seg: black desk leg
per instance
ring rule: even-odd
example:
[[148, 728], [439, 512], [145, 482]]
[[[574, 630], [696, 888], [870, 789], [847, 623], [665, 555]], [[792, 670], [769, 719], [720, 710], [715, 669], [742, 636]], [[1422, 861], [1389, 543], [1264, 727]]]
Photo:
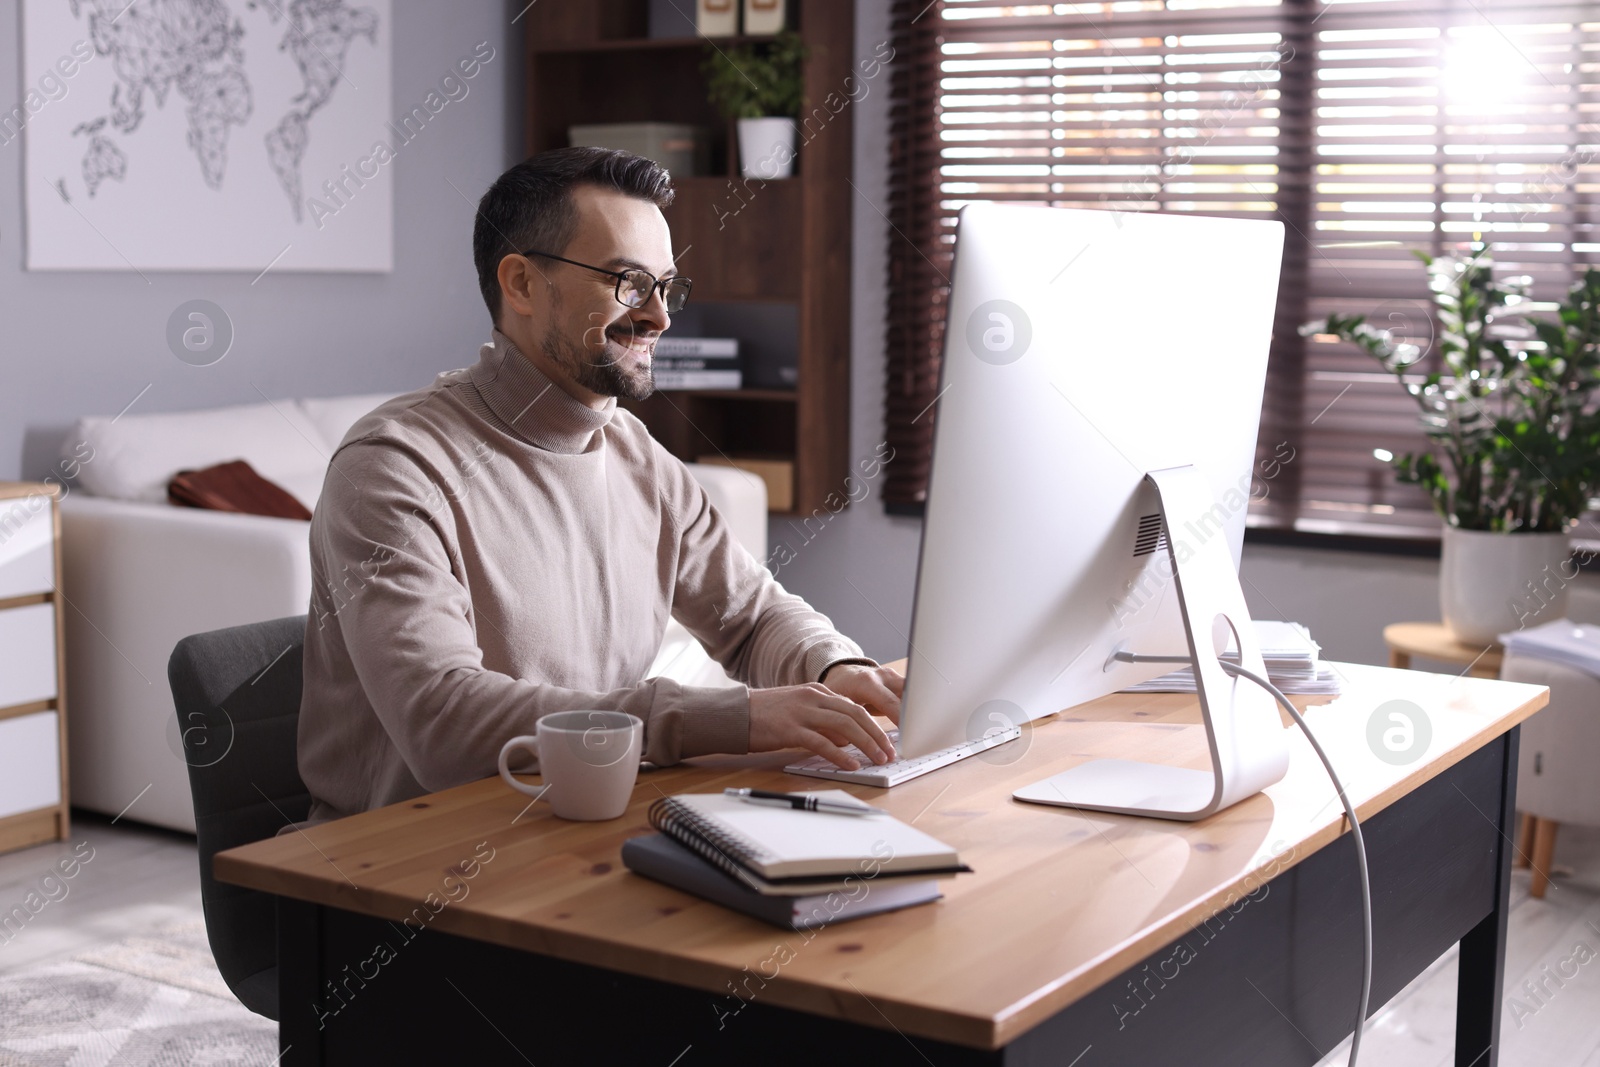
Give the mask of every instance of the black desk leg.
[[322, 910], [319, 906], [280, 896], [277, 900], [277, 936], [278, 946], [280, 1065], [284, 1067], [322, 1067], [324, 1060], [319, 1022], [315, 1009], [322, 956]]
[[1503, 756], [1499, 810], [1482, 813], [1498, 822], [1498, 869], [1493, 910], [1460, 940], [1455, 1067], [1498, 1067], [1500, 1027], [1512, 859], [1514, 850], [1515, 802], [1520, 726], [1509, 731], [1501, 740]]

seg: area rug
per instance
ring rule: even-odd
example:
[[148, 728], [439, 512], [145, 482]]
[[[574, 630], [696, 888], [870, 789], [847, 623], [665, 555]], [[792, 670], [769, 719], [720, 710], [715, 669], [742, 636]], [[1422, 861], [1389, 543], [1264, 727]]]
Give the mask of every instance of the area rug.
[[276, 1025], [241, 1006], [217, 972], [201, 919], [157, 923], [141, 933], [62, 961], [0, 974], [0, 1067], [271, 1067], [278, 1059]]

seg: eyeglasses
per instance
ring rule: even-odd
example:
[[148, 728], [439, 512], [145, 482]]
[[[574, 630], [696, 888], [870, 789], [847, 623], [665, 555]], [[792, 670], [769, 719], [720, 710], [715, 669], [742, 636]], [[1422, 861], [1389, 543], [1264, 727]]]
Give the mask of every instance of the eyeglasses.
[[616, 279], [615, 299], [628, 308], [640, 308], [646, 305], [655, 291], [660, 291], [667, 313], [676, 313], [686, 305], [692, 286], [692, 280], [680, 277], [661, 279], [641, 269], [631, 269], [618, 272], [582, 263], [552, 254], [532, 250], [518, 253], [526, 257], [538, 256], [578, 266]]

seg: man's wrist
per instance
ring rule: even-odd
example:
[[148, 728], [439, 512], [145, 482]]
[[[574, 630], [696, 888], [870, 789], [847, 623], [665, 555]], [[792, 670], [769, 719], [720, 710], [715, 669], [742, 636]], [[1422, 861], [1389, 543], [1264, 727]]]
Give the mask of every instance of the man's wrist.
[[865, 657], [849, 657], [834, 660], [825, 665], [818, 677], [818, 683], [825, 683], [827, 676], [835, 667], [852, 664], [875, 668], [881, 666], [876, 661]]

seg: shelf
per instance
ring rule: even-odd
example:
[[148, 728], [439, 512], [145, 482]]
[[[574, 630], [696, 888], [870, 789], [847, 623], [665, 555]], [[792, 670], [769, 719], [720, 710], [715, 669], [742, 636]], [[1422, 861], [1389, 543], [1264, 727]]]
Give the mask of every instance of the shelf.
[[[708, 43], [720, 49], [772, 40], [766, 36], [648, 38], [650, 0], [584, 0], [533, 5], [519, 24], [527, 35], [526, 152], [531, 154], [568, 145], [570, 127], [581, 124], [656, 122], [693, 125], [710, 131], [709, 175], [675, 177], [676, 201], [664, 211], [681, 273], [695, 281], [692, 303], [704, 307], [702, 331], [749, 341], [749, 353], [762, 367], [794, 366], [798, 373], [796, 388], [662, 390], [642, 402], [623, 401], [670, 453], [688, 462], [708, 453], [781, 455], [793, 461], [794, 508], [787, 513], [805, 515], [825, 505], [850, 478], [850, 352], [853, 108], [844, 109], [817, 130], [803, 133], [794, 178], [764, 181], [739, 177], [736, 127], [710, 104], [703, 65]], [[856, 74], [854, 0], [791, 0], [797, 31], [809, 50], [802, 94], [820, 102]], [[782, 312], [742, 311], [741, 305], [767, 305]], [[751, 381], [778, 382], [764, 373]]]
[[673, 50], [680, 49], [702, 49], [708, 42], [719, 48], [737, 47], [776, 40], [773, 35], [742, 35], [734, 36], [667, 38], [622, 38], [598, 41], [553, 43], [541, 45], [530, 50], [533, 55]]
[[796, 390], [768, 388], [741, 388], [739, 389], [662, 389], [658, 392], [704, 399], [719, 399], [793, 403], [798, 399]]

